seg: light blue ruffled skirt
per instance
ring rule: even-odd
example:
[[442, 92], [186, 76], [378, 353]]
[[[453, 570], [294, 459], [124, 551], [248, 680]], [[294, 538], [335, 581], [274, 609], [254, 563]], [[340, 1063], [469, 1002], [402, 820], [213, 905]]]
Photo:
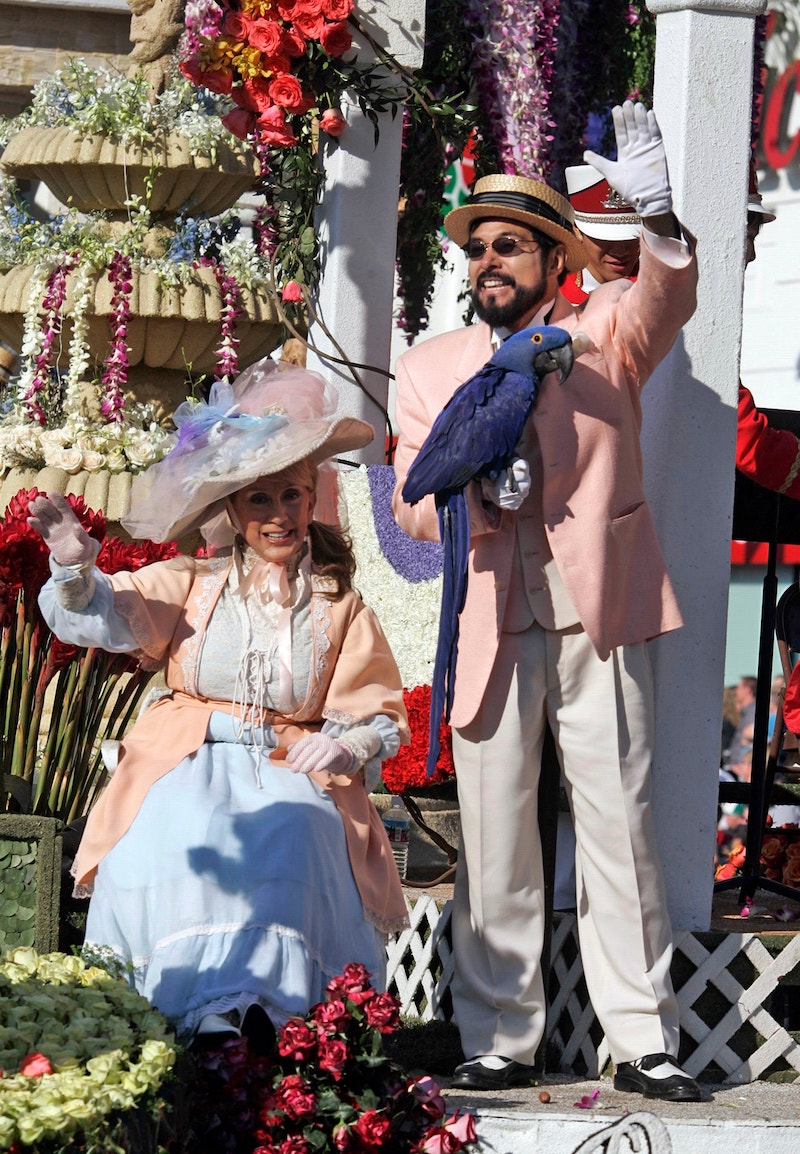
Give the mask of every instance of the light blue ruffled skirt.
[[138, 991], [175, 1023], [181, 1036], [194, 1033], [202, 1016], [259, 1003], [277, 1026], [324, 998], [325, 985], [351, 961], [365, 964], [378, 990], [386, 983], [384, 937], [365, 919], [348, 858], [343, 823], [333, 801], [308, 778], [261, 758], [258, 776], [253, 748], [225, 741], [208, 743], [151, 787], [131, 828], [100, 863], [87, 922], [87, 944], [107, 947], [133, 966], [133, 981]]

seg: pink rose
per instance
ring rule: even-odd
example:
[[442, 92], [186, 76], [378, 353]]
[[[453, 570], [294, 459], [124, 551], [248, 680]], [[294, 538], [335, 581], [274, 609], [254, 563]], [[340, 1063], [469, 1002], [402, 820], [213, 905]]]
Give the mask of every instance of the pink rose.
[[422, 1077], [414, 1079], [409, 1088], [411, 1093], [416, 1100], [420, 1102], [423, 1111], [437, 1119], [441, 1118], [445, 1115], [446, 1106], [439, 1084], [431, 1077], [427, 1075]]
[[318, 1045], [318, 1061], [320, 1068], [329, 1073], [336, 1081], [340, 1080], [350, 1056], [349, 1050], [346, 1044], [338, 1039], [320, 1038]]
[[461, 1144], [457, 1137], [451, 1133], [444, 1126], [437, 1126], [429, 1129], [420, 1142], [418, 1149], [425, 1154], [454, 1154], [461, 1149]]
[[277, 10], [280, 17], [288, 22], [292, 22], [294, 10], [299, 0], [277, 0]]
[[284, 111], [276, 106], [266, 110], [258, 117], [257, 126], [260, 137], [264, 142], [278, 146], [294, 146], [297, 142], [297, 138], [290, 126], [286, 123]]
[[[313, 1019], [323, 1033], [330, 1035], [343, 1031], [352, 1019], [346, 1009], [344, 1002], [338, 999], [334, 999], [327, 1002], [318, 1004], [313, 1010]], [[302, 298], [302, 290], [295, 280], [287, 282], [282, 291], [282, 299], [291, 302], [299, 302]]]
[[339, 111], [332, 109], [326, 109], [323, 113], [320, 119], [320, 129], [331, 136], [337, 138], [342, 134], [347, 125], [346, 120]]
[[366, 1002], [365, 1011], [368, 1024], [372, 1027], [378, 1029], [380, 1033], [391, 1033], [396, 1029], [399, 1023], [399, 1005], [397, 1000], [391, 993], [385, 992], [377, 995]]
[[343, 21], [349, 16], [354, 7], [353, 0], [322, 0], [322, 11], [324, 16], [331, 21]]
[[278, 1036], [278, 1052], [283, 1057], [289, 1057], [297, 1061], [303, 1061], [309, 1058], [315, 1051], [317, 1040], [317, 1034], [301, 1019], [290, 1019], [280, 1030]]
[[50, 1062], [46, 1056], [39, 1052], [32, 1052], [24, 1057], [21, 1062], [19, 1072], [24, 1075], [30, 1077], [40, 1077], [53, 1072]]
[[351, 1148], [353, 1140], [350, 1130], [346, 1125], [342, 1124], [335, 1128], [333, 1134], [333, 1140], [335, 1148], [343, 1154]]
[[342, 55], [351, 47], [352, 39], [346, 22], [342, 21], [326, 25], [319, 37], [321, 45], [326, 54], [332, 57], [338, 57]]
[[233, 135], [241, 139], [245, 139], [256, 130], [257, 120], [255, 114], [244, 109], [236, 108], [222, 116], [221, 121]]
[[370, 1147], [374, 1147], [382, 1145], [385, 1139], [390, 1132], [390, 1122], [386, 1117], [373, 1109], [365, 1111], [358, 1119], [353, 1128], [363, 1145]]
[[459, 1140], [464, 1145], [478, 1141], [474, 1116], [467, 1112], [461, 1113], [457, 1110], [444, 1124], [445, 1129]]
[[283, 31], [281, 25], [275, 21], [269, 20], [256, 20], [252, 24], [249, 35], [249, 41], [251, 45], [268, 56], [276, 54], [281, 50], [283, 38]]
[[289, 111], [298, 113], [307, 111], [315, 102], [314, 98], [306, 95], [299, 80], [293, 75], [287, 72], [276, 76], [269, 84], [269, 96], [273, 102]]

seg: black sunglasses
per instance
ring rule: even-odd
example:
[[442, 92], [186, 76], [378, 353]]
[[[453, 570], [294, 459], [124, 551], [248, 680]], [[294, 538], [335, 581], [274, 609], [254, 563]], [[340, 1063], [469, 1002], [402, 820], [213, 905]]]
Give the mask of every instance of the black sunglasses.
[[509, 236], [500, 236], [488, 244], [477, 238], [471, 238], [463, 248], [464, 253], [471, 262], [482, 259], [489, 247], [500, 257], [510, 257], [525, 253], [533, 253], [541, 247], [534, 241], [534, 248], [525, 248], [519, 239]]

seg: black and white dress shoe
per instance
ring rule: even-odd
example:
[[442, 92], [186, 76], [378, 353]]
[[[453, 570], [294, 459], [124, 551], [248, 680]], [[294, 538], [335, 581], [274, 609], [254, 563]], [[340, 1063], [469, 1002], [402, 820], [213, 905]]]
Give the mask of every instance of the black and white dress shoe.
[[616, 1090], [643, 1094], [645, 1098], [675, 1101], [702, 1101], [702, 1095], [699, 1087], [695, 1080], [681, 1069], [675, 1058], [665, 1053], [655, 1053], [631, 1062], [620, 1063], [616, 1066], [613, 1085]]
[[496, 1055], [480, 1055], [456, 1067], [452, 1082], [452, 1087], [485, 1090], [503, 1090], [515, 1087], [532, 1086], [535, 1081], [534, 1066], [527, 1065]]

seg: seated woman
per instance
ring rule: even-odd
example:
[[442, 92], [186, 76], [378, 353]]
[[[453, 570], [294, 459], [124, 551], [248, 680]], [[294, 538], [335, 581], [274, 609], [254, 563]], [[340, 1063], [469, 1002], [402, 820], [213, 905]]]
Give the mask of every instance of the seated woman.
[[249, 368], [232, 386], [216, 384], [208, 404], [187, 402], [176, 411], [177, 441], [169, 455], [135, 480], [126, 528], [135, 536], [169, 541], [201, 528], [212, 549], [208, 558], [183, 556], [109, 577], [92, 566], [98, 549], [61, 497], [36, 499], [30, 520], [50, 548], [53, 576], [41, 594], [42, 612], [63, 641], [139, 654], [141, 661], [166, 667], [166, 688], [122, 741], [111, 782], [90, 815], [74, 866], [78, 893], [92, 890], [86, 943], [108, 948], [131, 965], [136, 988], [173, 1021], [182, 1037], [218, 1032], [240, 1033], [246, 1013], [251, 1021], [263, 1010], [276, 1026], [322, 999], [327, 982], [350, 962], [365, 964], [379, 989], [385, 981], [385, 934], [407, 924], [402, 888], [381, 822], [365, 791], [377, 778], [381, 761], [409, 739], [400, 676], [377, 619], [352, 588], [354, 557], [341, 531], [312, 518], [322, 504], [335, 509], [335, 470], [325, 459], [367, 445], [374, 433], [365, 422], [336, 415], [332, 391], [318, 375], [268, 360]]

